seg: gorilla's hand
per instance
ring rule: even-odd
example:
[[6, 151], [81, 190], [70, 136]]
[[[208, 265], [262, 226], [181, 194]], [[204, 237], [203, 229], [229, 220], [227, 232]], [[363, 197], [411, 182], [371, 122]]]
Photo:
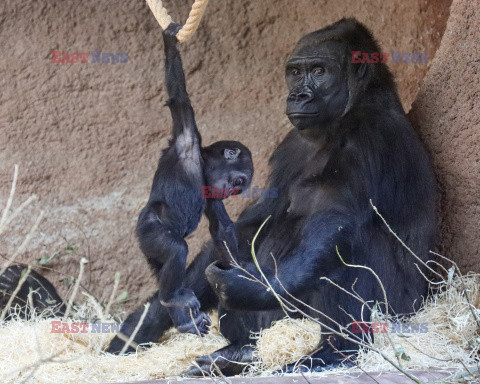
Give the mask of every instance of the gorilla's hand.
[[[254, 264], [241, 265], [246, 270], [244, 271], [237, 267], [229, 269], [222, 268], [222, 264], [217, 261], [209, 265], [205, 271], [206, 277], [219, 300], [221, 305], [226, 309], [237, 310], [249, 310], [272, 309], [278, 307], [279, 304], [271, 292], [265, 285], [261, 283], [263, 280]], [[275, 278], [265, 269], [264, 273], [271, 284], [273, 284], [275, 290], [280, 289], [274, 284]]]
[[222, 268], [222, 264], [218, 261], [209, 265], [205, 271], [206, 277], [219, 300], [222, 306], [226, 308], [230, 308], [229, 301], [229, 297], [234, 296], [233, 291], [236, 286], [244, 285], [246, 280], [238, 275], [243, 274], [238, 268], [226, 269]]
[[175, 46], [178, 40], [177, 40], [176, 36], [178, 32], [182, 29], [182, 25], [172, 22], [163, 32], [163, 37], [165, 42], [171, 44]]

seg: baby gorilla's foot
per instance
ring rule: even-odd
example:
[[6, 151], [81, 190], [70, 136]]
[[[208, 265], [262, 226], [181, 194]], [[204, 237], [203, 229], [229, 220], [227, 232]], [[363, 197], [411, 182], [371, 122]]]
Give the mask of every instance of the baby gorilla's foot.
[[172, 307], [183, 308], [189, 310], [191, 310], [194, 317], [198, 315], [201, 304], [192, 290], [185, 288], [180, 288], [175, 291], [169, 298], [161, 301], [162, 305], [168, 308], [174, 308]]
[[208, 333], [212, 323], [209, 317], [205, 313], [200, 310], [196, 316], [187, 308], [171, 307], [167, 309], [172, 320], [175, 326], [180, 333], [187, 333], [198, 334], [202, 336]]
[[161, 303], [166, 307], [175, 326], [181, 333], [190, 333], [203, 335], [208, 333], [211, 321], [205, 313], [200, 311], [200, 303], [192, 290], [184, 288], [179, 288], [170, 299]]

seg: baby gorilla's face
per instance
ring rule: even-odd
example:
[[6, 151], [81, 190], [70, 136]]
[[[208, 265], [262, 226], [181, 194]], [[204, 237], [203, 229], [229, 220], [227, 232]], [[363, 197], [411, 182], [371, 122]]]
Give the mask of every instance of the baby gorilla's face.
[[241, 193], [250, 186], [253, 175], [253, 164], [251, 154], [248, 148], [239, 142], [233, 141], [220, 141], [202, 149], [202, 154], [204, 161], [204, 169], [205, 179], [207, 186], [211, 187], [213, 197], [225, 198], [231, 195]]

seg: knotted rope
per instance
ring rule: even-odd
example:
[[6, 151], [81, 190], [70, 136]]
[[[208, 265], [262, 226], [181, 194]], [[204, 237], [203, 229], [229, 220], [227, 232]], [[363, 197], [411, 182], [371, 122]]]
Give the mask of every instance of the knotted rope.
[[[177, 34], [177, 38], [179, 42], [183, 42], [189, 39], [196, 31], [207, 6], [209, 0], [195, 0], [187, 20], [181, 30]], [[146, 0], [146, 1], [159, 24], [164, 31], [173, 21], [165, 7], [163, 5], [161, 0]]]

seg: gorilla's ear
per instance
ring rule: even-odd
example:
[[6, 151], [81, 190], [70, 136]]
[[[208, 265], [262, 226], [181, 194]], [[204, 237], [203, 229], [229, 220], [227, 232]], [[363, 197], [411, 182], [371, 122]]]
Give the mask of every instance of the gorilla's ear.
[[235, 148], [233, 149], [225, 149], [224, 152], [224, 156], [226, 159], [233, 160], [237, 159], [241, 151], [239, 148]]
[[356, 70], [356, 75], [357, 79], [361, 79], [365, 76], [367, 69], [367, 63], [364, 62], [359, 65]]

